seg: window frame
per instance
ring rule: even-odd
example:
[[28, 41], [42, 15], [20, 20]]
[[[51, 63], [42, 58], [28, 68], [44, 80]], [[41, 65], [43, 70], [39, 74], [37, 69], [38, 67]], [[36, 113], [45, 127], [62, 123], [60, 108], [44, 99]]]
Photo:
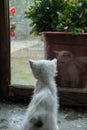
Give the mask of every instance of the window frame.
[[[33, 90], [33, 87], [35, 86], [29, 85], [18, 85], [16, 84], [12, 85], [10, 81], [11, 81], [11, 71], [10, 58], [11, 60], [10, 55], [10, 28], [9, 11], [9, 0], [0, 0], [0, 27], [1, 25], [0, 30], [0, 98], [5, 98], [12, 97], [18, 100], [18, 98], [21, 99], [22, 99], [21, 101], [28, 99], [29, 100], [32, 94]], [[85, 105], [86, 107], [87, 103], [86, 100], [85, 100], [84, 100], [83, 104], [80, 103], [80, 99], [83, 97], [85, 98], [83, 99], [86, 99], [87, 95], [86, 91], [81, 89], [78, 90], [78, 88], [71, 88], [67, 90], [67, 88], [63, 88], [59, 87], [58, 93], [59, 93], [60, 104], [73, 105], [74, 103], [78, 105], [83, 106]], [[76, 97], [72, 96], [73, 95], [77, 95], [77, 99], [76, 101]], [[78, 100], [79, 98], [79, 102], [78, 104]], [[18, 97], [16, 98], [13, 97]], [[25, 98], [26, 97], [28, 98]]]
[[24, 96], [30, 97], [32, 94], [33, 89], [32, 87], [34, 86], [28, 85], [29, 86], [25, 85], [11, 85], [11, 67], [10, 63], [11, 65], [10, 61], [11, 57], [10, 59], [10, 27], [9, 12], [9, 0], [0, 0], [0, 7], [1, 11], [0, 12], [0, 16], [2, 19], [0, 21], [1, 28], [0, 31], [0, 37], [1, 35], [0, 40], [0, 63], [1, 61], [0, 66], [0, 98], [6, 98], [10, 96], [13, 97], [17, 96], [17, 97], [19, 96], [23, 97], [21, 96], [25, 97]]

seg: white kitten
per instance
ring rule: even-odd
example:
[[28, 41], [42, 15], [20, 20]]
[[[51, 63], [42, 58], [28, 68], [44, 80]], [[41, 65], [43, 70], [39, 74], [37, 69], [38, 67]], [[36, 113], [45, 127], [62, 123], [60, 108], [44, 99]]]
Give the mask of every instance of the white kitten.
[[57, 91], [55, 82], [54, 77], [55, 77], [57, 72], [56, 70], [57, 64], [57, 60], [55, 59], [51, 60], [42, 60], [38, 61], [30, 60], [30, 62], [29, 60], [32, 71], [32, 72], [34, 76], [37, 80], [36, 87], [35, 87], [33, 96], [31, 101], [28, 107], [25, 117], [22, 130], [58, 130], [57, 117], [58, 104]]

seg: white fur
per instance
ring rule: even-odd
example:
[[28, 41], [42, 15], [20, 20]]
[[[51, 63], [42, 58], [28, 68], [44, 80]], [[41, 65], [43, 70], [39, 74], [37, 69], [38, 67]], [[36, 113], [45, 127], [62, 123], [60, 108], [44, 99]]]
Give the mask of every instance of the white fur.
[[[55, 59], [53, 60], [42, 60], [38, 61], [30, 60], [30, 64], [32, 71], [32, 72], [34, 76], [37, 80], [36, 87], [35, 87], [33, 96], [31, 101], [28, 107], [23, 124], [22, 130], [58, 130], [57, 118], [58, 114], [58, 104], [57, 91], [55, 82], [54, 77], [56, 76], [56, 72], [57, 60]], [[34, 122], [39, 120], [39, 119], [43, 122], [43, 126], [39, 128], [38, 128], [34, 126]]]

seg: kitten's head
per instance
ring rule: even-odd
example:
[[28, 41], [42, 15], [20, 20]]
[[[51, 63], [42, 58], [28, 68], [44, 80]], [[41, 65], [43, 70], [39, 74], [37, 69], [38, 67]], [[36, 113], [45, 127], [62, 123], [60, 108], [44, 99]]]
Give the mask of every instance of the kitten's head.
[[54, 60], [39, 60], [37, 61], [33, 60], [29, 60], [30, 66], [32, 70], [32, 72], [34, 76], [36, 79], [45, 80], [51, 77], [55, 77], [57, 72], [56, 67], [57, 69], [57, 59], [52, 59]]
[[72, 60], [73, 62], [73, 54], [69, 51], [56, 51], [55, 53], [57, 54], [58, 64], [58, 66], [62, 66], [61, 67], [69, 64], [69, 62], [70, 64]]

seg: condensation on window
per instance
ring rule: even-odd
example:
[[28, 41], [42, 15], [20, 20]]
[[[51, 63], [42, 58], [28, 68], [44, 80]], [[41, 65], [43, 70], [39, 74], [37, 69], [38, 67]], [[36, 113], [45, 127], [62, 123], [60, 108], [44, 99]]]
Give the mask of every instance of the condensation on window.
[[31, 29], [29, 25], [30, 20], [25, 18], [25, 14], [24, 13], [28, 7], [33, 1], [31, 0], [9, 0], [9, 4], [10, 20], [10, 30], [11, 48], [11, 84], [31, 85], [34, 85], [36, 81], [32, 74], [29, 64], [29, 59], [36, 59], [34, 60], [44, 59], [44, 49], [43, 40], [42, 42], [41, 37], [36, 37], [30, 34], [30, 31]]

